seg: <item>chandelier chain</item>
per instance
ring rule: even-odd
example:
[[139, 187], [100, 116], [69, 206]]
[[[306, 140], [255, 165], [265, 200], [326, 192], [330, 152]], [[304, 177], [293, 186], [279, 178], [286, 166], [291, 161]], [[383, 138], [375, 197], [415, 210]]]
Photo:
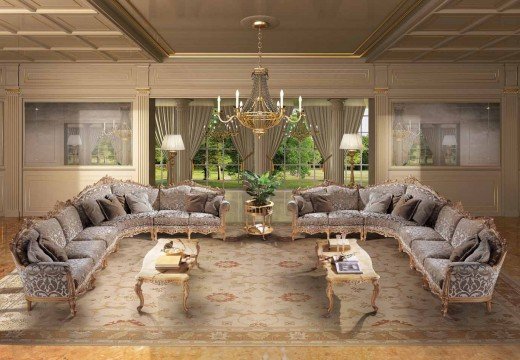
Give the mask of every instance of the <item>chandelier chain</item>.
[[258, 31], [258, 67], [261, 67], [262, 51], [262, 37], [261, 28], [259, 28]]

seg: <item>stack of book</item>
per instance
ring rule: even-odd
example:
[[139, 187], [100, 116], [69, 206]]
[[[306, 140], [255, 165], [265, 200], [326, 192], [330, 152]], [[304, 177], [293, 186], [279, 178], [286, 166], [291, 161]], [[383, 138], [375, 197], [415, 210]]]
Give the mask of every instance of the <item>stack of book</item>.
[[155, 262], [155, 266], [156, 270], [161, 271], [174, 270], [178, 270], [180, 267], [180, 265], [182, 257], [178, 255], [163, 255], [159, 257], [158, 257]]
[[360, 267], [358, 259], [354, 256], [353, 257], [346, 259], [344, 259], [340, 260], [335, 258], [333, 262], [336, 268], [336, 272], [339, 274], [362, 274], [363, 272]]

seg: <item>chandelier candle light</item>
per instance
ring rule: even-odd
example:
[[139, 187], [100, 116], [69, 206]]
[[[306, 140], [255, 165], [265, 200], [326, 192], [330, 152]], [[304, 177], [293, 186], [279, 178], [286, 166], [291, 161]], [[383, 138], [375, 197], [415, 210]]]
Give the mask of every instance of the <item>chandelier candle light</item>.
[[299, 97], [299, 105], [295, 119], [291, 118], [291, 114], [286, 114], [286, 110], [284, 106], [284, 91], [280, 89], [280, 98], [275, 105], [273, 100], [270, 95], [267, 81], [269, 77], [267, 68], [262, 67], [261, 63], [262, 53], [262, 35], [261, 30], [277, 24], [277, 20], [273, 18], [265, 16], [255, 16], [243, 19], [240, 23], [249, 25], [258, 30], [258, 66], [254, 68], [252, 75], [253, 85], [250, 97], [246, 100], [245, 105], [240, 99], [240, 94], [238, 88], [235, 93], [235, 101], [234, 114], [226, 116], [221, 110], [221, 96], [217, 97], [217, 111], [219, 120], [226, 124], [236, 120], [242, 125], [250, 129], [259, 137], [267, 132], [267, 130], [277, 125], [283, 120], [294, 123], [298, 122], [304, 115], [302, 108], [302, 96]]

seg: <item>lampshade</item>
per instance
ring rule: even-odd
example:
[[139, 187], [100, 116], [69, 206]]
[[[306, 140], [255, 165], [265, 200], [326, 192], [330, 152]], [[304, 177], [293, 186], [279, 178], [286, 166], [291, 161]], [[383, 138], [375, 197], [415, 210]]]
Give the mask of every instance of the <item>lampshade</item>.
[[448, 135], [444, 135], [442, 142], [442, 146], [456, 146], [457, 144], [457, 140], [455, 135], [449, 134]]
[[161, 146], [161, 150], [171, 151], [184, 150], [185, 150], [185, 148], [181, 135], [177, 134], [169, 134], [164, 136], [163, 141]]
[[341, 141], [340, 145], [340, 149], [353, 150], [362, 150], [363, 148], [362, 139], [360, 134], [344, 134]]
[[72, 146], [78, 146], [82, 145], [82, 140], [80, 136], [81, 135], [69, 135], [68, 139], [67, 140], [67, 145]]

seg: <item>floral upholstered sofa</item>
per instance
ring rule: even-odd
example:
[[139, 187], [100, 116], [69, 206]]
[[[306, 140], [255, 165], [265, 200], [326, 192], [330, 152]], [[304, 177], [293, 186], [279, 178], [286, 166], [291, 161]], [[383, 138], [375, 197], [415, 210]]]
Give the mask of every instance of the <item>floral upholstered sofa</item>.
[[[463, 211], [461, 204], [453, 204], [428, 187], [421, 184], [414, 178], [408, 178], [400, 182], [392, 181], [365, 188], [349, 188], [326, 182], [319, 186], [306, 189], [298, 189], [293, 192], [293, 200], [288, 203], [288, 209], [292, 214], [292, 239], [299, 233], [326, 233], [328, 238], [332, 233], [360, 233], [361, 240], [366, 240], [367, 233], [376, 233], [397, 239], [400, 249], [409, 255], [410, 267], [419, 271], [423, 277], [424, 286], [440, 297], [442, 304], [442, 312], [445, 316], [450, 302], [486, 302], [487, 308], [491, 310], [491, 301], [495, 285], [506, 254], [506, 242], [498, 233], [491, 218], [475, 218]], [[412, 200], [409, 204], [415, 206], [409, 208], [404, 217], [398, 215], [397, 208]], [[314, 211], [316, 207], [320, 208], [329, 212]], [[330, 203], [323, 205], [323, 199]]]
[[[229, 203], [224, 198], [224, 191], [220, 189], [205, 187], [189, 182], [165, 188], [156, 188], [129, 181], [120, 181], [107, 176], [95, 184], [86, 188], [71, 200], [60, 202], [42, 219], [29, 219], [11, 242], [10, 249], [23, 284], [28, 310], [31, 310], [32, 302], [69, 302], [72, 316], [76, 314], [76, 298], [86, 291], [94, 288], [95, 272], [106, 266], [108, 254], [117, 250], [118, 242], [122, 238], [150, 232], [153, 240], [157, 239], [157, 233], [185, 233], [190, 237], [192, 233], [222, 233], [224, 241], [226, 228], [225, 221], [226, 214], [229, 210]], [[200, 212], [188, 212], [186, 208], [186, 200], [191, 197], [205, 198], [204, 207]], [[100, 212], [102, 201], [108, 202], [112, 209], [116, 205], [121, 215], [110, 218], [110, 208]], [[132, 203], [133, 208], [129, 209], [129, 199], [136, 199], [142, 203]]]

